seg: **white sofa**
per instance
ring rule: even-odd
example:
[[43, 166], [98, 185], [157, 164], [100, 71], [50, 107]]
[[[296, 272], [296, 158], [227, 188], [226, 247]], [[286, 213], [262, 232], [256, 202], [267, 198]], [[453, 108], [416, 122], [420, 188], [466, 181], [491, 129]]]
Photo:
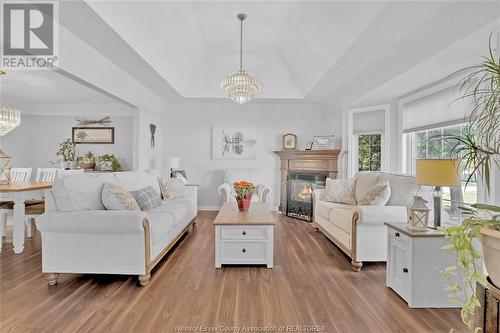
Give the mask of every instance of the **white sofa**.
[[151, 270], [169, 250], [190, 228], [196, 222], [197, 212], [197, 187], [186, 187], [187, 196], [171, 200], [162, 200], [161, 206], [149, 211], [105, 210], [101, 200], [101, 193], [104, 182], [116, 183], [128, 190], [135, 190], [148, 186], [160, 191], [157, 178], [142, 172], [118, 172], [116, 173], [74, 175], [57, 179], [51, 190], [46, 191], [46, 212], [37, 219], [36, 224], [42, 238], [42, 271], [46, 273], [49, 285], [57, 284], [57, 278], [60, 273], [84, 273], [138, 275], [140, 284], [144, 286], [148, 284]]
[[360, 172], [355, 177], [356, 181], [355, 188], [355, 197], [358, 202], [369, 189], [379, 181], [388, 181], [391, 188], [391, 197], [385, 206], [354, 206], [330, 202], [323, 200], [326, 190], [322, 189], [313, 191], [313, 204], [314, 226], [322, 232], [350, 257], [353, 270], [360, 271], [364, 261], [387, 261], [387, 229], [384, 223], [405, 223], [407, 219], [407, 208], [417, 191], [428, 201], [431, 196], [431, 187], [419, 187], [416, 183], [415, 178], [411, 176], [390, 174], [381, 172]]
[[218, 191], [222, 196], [222, 202], [235, 202], [235, 193], [233, 189], [233, 182], [248, 181], [257, 186], [257, 190], [252, 197], [252, 202], [267, 202], [270, 194], [270, 187], [266, 185], [267, 180], [267, 176], [264, 170], [261, 169], [246, 168], [236, 169], [226, 169], [224, 172], [224, 183], [219, 186]]

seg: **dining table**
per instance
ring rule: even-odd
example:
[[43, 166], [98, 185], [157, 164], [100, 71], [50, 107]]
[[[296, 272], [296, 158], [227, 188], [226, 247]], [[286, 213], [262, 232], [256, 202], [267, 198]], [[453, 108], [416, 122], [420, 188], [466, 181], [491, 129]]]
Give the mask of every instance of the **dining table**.
[[[14, 201], [13, 212], [13, 250], [16, 255], [24, 251], [24, 242], [25, 236], [24, 232], [25, 214], [25, 201], [31, 199], [43, 197], [43, 191], [52, 187], [52, 182], [21, 182], [17, 183], [0, 184], [0, 201]], [[0, 243], [0, 251], [1, 249], [1, 241]]]

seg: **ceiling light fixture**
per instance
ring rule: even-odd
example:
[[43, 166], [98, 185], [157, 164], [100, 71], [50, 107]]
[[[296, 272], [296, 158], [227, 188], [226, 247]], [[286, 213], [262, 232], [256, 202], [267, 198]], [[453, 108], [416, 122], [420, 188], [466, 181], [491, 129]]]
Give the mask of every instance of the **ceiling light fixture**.
[[21, 121], [21, 112], [16, 109], [9, 107], [0, 107], [0, 136], [3, 136], [11, 131], [19, 125]]
[[221, 85], [221, 90], [230, 98], [235, 102], [239, 104], [243, 104], [251, 100], [260, 90], [260, 83], [255, 77], [243, 69], [242, 62], [242, 49], [243, 27], [243, 22], [248, 15], [241, 13], [236, 16], [240, 22], [240, 67], [238, 71], [234, 72], [222, 80]]

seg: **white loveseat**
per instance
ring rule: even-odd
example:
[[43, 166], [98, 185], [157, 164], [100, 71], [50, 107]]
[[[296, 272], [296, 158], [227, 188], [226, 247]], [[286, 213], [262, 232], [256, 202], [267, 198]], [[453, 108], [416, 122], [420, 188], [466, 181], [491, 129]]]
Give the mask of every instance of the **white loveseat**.
[[358, 202], [372, 186], [381, 181], [388, 181], [391, 188], [391, 197], [385, 206], [355, 206], [329, 202], [324, 200], [326, 190], [322, 189], [313, 191], [313, 202], [314, 226], [322, 232], [350, 257], [353, 270], [360, 271], [364, 261], [387, 261], [387, 230], [384, 223], [405, 223], [407, 219], [407, 208], [417, 191], [428, 201], [431, 196], [431, 190], [428, 186], [419, 188], [414, 177], [403, 175], [398, 175], [380, 172], [360, 172], [355, 177], [356, 181], [355, 188], [355, 197]]
[[223, 202], [235, 201], [235, 194], [232, 183], [242, 181], [248, 181], [257, 186], [257, 190], [252, 197], [252, 202], [267, 202], [270, 194], [270, 187], [266, 185], [267, 179], [265, 171], [261, 169], [245, 168], [240, 169], [236, 168], [234, 169], [226, 169], [224, 172], [224, 183], [219, 186], [218, 191], [222, 196], [222, 200]]
[[84, 273], [138, 275], [140, 284], [144, 286], [148, 284], [151, 270], [177, 241], [183, 236], [196, 221], [197, 213], [197, 187], [186, 187], [187, 193], [185, 197], [169, 200], [162, 200], [161, 206], [149, 211], [105, 210], [101, 198], [102, 189], [104, 182], [117, 183], [129, 191], [151, 186], [160, 192], [157, 178], [140, 171], [87, 175], [74, 175], [57, 179], [51, 190], [46, 191], [46, 212], [37, 219], [36, 224], [42, 238], [42, 271], [46, 273], [49, 285], [56, 284], [59, 273]]

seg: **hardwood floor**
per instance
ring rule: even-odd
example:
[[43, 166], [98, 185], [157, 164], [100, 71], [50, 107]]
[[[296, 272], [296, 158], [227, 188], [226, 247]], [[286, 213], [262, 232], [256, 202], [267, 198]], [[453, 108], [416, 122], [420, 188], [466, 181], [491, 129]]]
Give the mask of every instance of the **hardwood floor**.
[[0, 332], [175, 332], [175, 326], [259, 326], [322, 325], [325, 332], [448, 332], [452, 329], [466, 331], [460, 320], [459, 309], [410, 309], [400, 297], [385, 286], [385, 264], [367, 264], [359, 274], [351, 270], [350, 261], [323, 235], [315, 232], [310, 224], [278, 215], [275, 230], [275, 251], [274, 268], [234, 266], [214, 269], [214, 228], [212, 224], [216, 212], [201, 212], [199, 222], [172, 253], [159, 264], [152, 274], [150, 285], [144, 288], [138, 287], [136, 277], [121, 276], [62, 274], [56, 286], [48, 287], [41, 270], [41, 244], [39, 232], [27, 242], [24, 254], [14, 255], [5, 239], [0, 264]]

